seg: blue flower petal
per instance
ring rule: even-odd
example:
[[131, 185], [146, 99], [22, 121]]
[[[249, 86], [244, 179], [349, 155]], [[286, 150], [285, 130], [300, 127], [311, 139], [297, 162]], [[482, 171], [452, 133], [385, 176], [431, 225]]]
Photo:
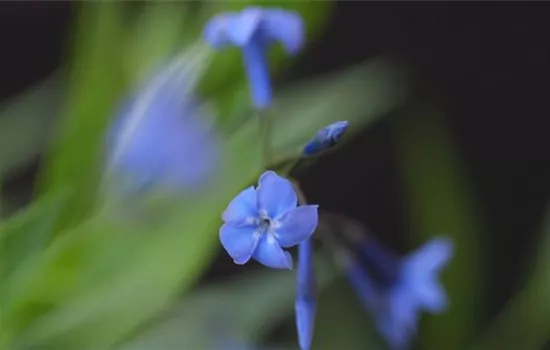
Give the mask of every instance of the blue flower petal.
[[286, 211], [283, 215], [276, 219], [280, 227], [276, 228], [274, 234], [282, 247], [292, 247], [304, 241], [310, 237], [316, 229], [318, 222], [318, 205], [305, 205]]
[[237, 46], [244, 47], [253, 42], [257, 33], [263, 17], [263, 9], [256, 7], [250, 7], [245, 9], [234, 17], [227, 27], [228, 36], [233, 44]]
[[452, 256], [453, 252], [453, 242], [449, 238], [443, 237], [439, 237], [431, 240], [425, 244], [412, 254], [407, 257], [406, 261], [408, 265], [416, 270], [425, 270], [433, 272], [437, 272], [444, 267]]
[[228, 29], [234, 22], [238, 17], [238, 15], [233, 13], [224, 13], [226, 14], [221, 14], [214, 17], [210, 20], [208, 22], [204, 28], [203, 35], [204, 39], [208, 44], [217, 49], [221, 49], [227, 47], [225, 46], [233, 45], [232, 38], [230, 38]]
[[236, 264], [244, 264], [249, 261], [259, 243], [261, 234], [257, 226], [241, 226], [239, 227], [228, 224], [224, 224], [220, 229], [219, 234], [220, 239], [223, 246], [228, 253], [233, 259]]
[[289, 54], [296, 54], [302, 47], [304, 39], [304, 25], [302, 19], [298, 13], [275, 9], [264, 10], [263, 26], [262, 26], [264, 37], [268, 39], [274, 39], [280, 42]]
[[243, 48], [245, 67], [249, 82], [253, 105], [261, 109], [268, 107], [271, 101], [272, 94], [271, 83], [268, 64], [265, 55], [265, 49], [261, 42], [252, 42]]
[[162, 184], [170, 188], [192, 190], [215, 174], [218, 161], [218, 146], [212, 131], [205, 121], [207, 120], [191, 96], [183, 92], [191, 90], [189, 84], [194, 78], [190, 75], [182, 76], [182, 71], [190, 67], [185, 67], [172, 73], [173, 65], [169, 64], [155, 75], [134, 98], [129, 99], [121, 114], [115, 119], [109, 132], [110, 162], [110, 169], [127, 176], [131, 181], [136, 180], [149, 184]]
[[299, 245], [298, 252], [297, 294], [295, 304], [296, 323], [299, 343], [301, 350], [306, 350], [310, 349], [314, 333], [316, 306], [316, 283], [313, 256], [313, 244], [312, 239], [308, 239]]
[[435, 280], [438, 276], [431, 276], [432, 278], [426, 281], [421, 281], [414, 287], [417, 294], [418, 302], [423, 308], [432, 313], [441, 313], [447, 306], [447, 297], [441, 285]]
[[259, 185], [257, 189], [258, 195], [258, 207], [260, 211], [264, 211], [270, 218], [276, 218], [283, 214], [288, 210], [295, 208], [298, 204], [298, 200], [297, 195], [290, 181], [284, 178], [279, 176], [273, 171], [266, 171], [261, 176], [259, 180]]
[[293, 264], [291, 255], [287, 252], [283, 250], [273, 235], [268, 233], [266, 233], [261, 236], [261, 238], [253, 255], [253, 258], [262, 264], [268, 267], [279, 269], [292, 269]]
[[298, 299], [295, 303], [296, 322], [299, 344], [301, 350], [309, 350], [313, 339], [315, 318], [316, 310], [316, 304], [315, 300], [309, 299]]
[[225, 223], [230, 223], [234, 225], [241, 225], [247, 223], [252, 225], [251, 219], [255, 219], [258, 215], [257, 206], [257, 193], [253, 186], [252, 186], [240, 192], [229, 204], [225, 211], [223, 212], [222, 217]]
[[424, 245], [419, 249], [404, 259], [402, 265], [402, 283], [408, 285], [410, 292], [415, 294], [418, 304], [431, 312], [436, 313], [443, 311], [447, 304], [447, 298], [445, 293], [438, 281], [438, 273], [448, 262], [452, 255], [453, 249], [453, 244], [451, 240], [443, 237], [433, 239]]

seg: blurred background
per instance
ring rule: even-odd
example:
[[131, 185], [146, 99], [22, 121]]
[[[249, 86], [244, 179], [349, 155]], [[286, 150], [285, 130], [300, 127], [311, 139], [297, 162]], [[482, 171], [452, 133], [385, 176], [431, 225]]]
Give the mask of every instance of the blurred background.
[[[456, 239], [455, 258], [441, 276], [451, 301], [448, 311], [440, 316], [423, 316], [415, 349], [544, 349], [550, 337], [550, 228], [545, 225], [550, 187], [550, 144], [548, 115], [550, 7], [544, 3], [440, 2], [406, 3], [343, 1], [269, 1], [256, 3], [300, 10], [308, 24], [308, 45], [296, 60], [276, 56], [275, 86], [281, 90], [373, 61], [366, 72], [364, 90], [346, 85], [361, 102], [352, 112], [335, 108], [326, 120], [357, 118], [360, 126], [337, 151], [322, 157], [297, 177], [309, 200], [326, 210], [341, 213], [364, 223], [378, 240], [404, 255], [430, 238], [444, 233]], [[9, 2], [0, 3], [0, 103], [0, 166], [2, 218], [12, 231], [31, 232], [25, 213], [42, 199], [66, 187], [91, 193], [90, 180], [78, 178], [78, 173], [96, 169], [101, 135], [121, 98], [152, 66], [200, 36], [201, 27], [210, 14], [241, 8], [254, 2], [181, 2], [177, 3]], [[78, 226], [96, 212], [84, 205], [78, 213], [40, 214], [56, 221], [41, 244], [31, 234], [10, 239], [27, 241], [24, 252], [3, 263], [7, 273], [1, 290], [33, 290], [24, 296], [2, 298], [2, 336], [6, 349], [210, 349], [205, 340], [231, 341], [291, 349], [297, 348], [292, 310], [293, 280], [254, 264], [237, 267], [215, 241], [219, 217], [212, 213], [211, 241], [198, 265], [185, 273], [192, 275], [171, 300], [161, 292], [148, 312], [135, 316], [132, 311], [140, 302], [121, 311], [121, 319], [98, 312], [97, 320], [80, 317], [111, 288], [123, 288], [114, 276], [96, 296], [86, 287], [62, 287], [73, 282], [63, 264], [75, 267], [84, 260], [96, 267], [93, 249], [103, 249], [99, 242], [84, 243], [53, 271], [40, 258], [58, 240], [56, 232]], [[367, 313], [361, 309], [344, 277], [335, 276], [322, 283], [314, 349], [386, 349], [373, 330]], [[219, 115], [233, 115], [239, 98], [225, 92], [245, 81], [238, 54], [212, 61], [217, 72], [202, 82], [200, 92], [214, 101]], [[221, 311], [226, 303], [240, 309], [237, 321]], [[195, 342], [180, 339], [197, 329], [209, 329]], [[252, 175], [227, 189], [230, 195], [255, 179]], [[71, 200], [70, 208], [88, 202], [88, 196]], [[165, 287], [172, 292], [183, 279], [183, 274]], [[123, 264], [133, 259], [123, 256], [109, 261]], [[315, 103], [325, 98], [315, 92], [309, 101]], [[90, 293], [90, 299], [78, 305], [82, 293]], [[16, 224], [8, 223], [13, 214], [19, 218]], [[125, 238], [120, 238], [118, 247], [126, 247]], [[75, 268], [74, 274], [94, 271]], [[349, 94], [344, 88], [331, 94]], [[238, 330], [223, 327], [234, 322]], [[158, 266], [148, 265], [153, 276]], [[89, 122], [99, 114], [102, 121]]]

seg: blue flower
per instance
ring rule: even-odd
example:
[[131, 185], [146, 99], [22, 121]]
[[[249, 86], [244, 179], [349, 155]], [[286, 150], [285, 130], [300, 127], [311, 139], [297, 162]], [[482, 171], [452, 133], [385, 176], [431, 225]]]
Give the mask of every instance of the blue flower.
[[196, 79], [192, 63], [178, 58], [164, 66], [139, 90], [124, 105], [110, 127], [108, 137], [109, 157], [109, 170], [122, 177], [132, 190], [141, 190], [145, 187], [159, 184], [175, 190], [189, 190], [198, 188], [215, 174], [219, 161], [219, 146], [203, 112], [192, 95], [191, 90]]
[[220, 229], [220, 239], [223, 246], [232, 258], [236, 264], [245, 264], [252, 258], [264, 265], [272, 268], [291, 269], [293, 264], [290, 254], [282, 249], [297, 245], [310, 237], [316, 228], [318, 221], [318, 205], [306, 205], [298, 206], [298, 197], [290, 181], [277, 175], [272, 171], [266, 171], [261, 175], [257, 189], [252, 186], [239, 193], [229, 204], [222, 216], [225, 223]]
[[298, 52], [303, 43], [304, 32], [302, 20], [299, 14], [279, 9], [263, 9], [259, 7], [249, 7], [238, 13], [225, 13], [212, 18], [205, 27], [204, 32], [205, 41], [215, 48], [220, 49], [230, 45], [236, 46], [242, 49], [244, 58], [245, 68], [250, 84], [253, 104], [260, 109], [267, 107], [271, 100], [271, 85], [266, 54], [270, 44], [275, 41], [279, 41], [290, 55]]
[[304, 155], [309, 156], [315, 155], [327, 149], [331, 148], [335, 146], [346, 131], [347, 131], [349, 124], [347, 121], [340, 121], [332, 124], [318, 131], [314, 139], [309, 142], [304, 148], [303, 151]]
[[393, 349], [406, 349], [417, 330], [417, 325], [420, 312], [424, 310], [433, 313], [439, 313], [443, 311], [447, 304], [446, 294], [438, 281], [438, 274], [452, 256], [453, 244], [448, 238], [435, 238], [416, 251], [402, 259], [398, 259], [385, 249], [371, 240], [361, 245], [358, 254], [348, 266], [347, 273], [350, 280], [366, 309], [372, 314], [379, 332]]
[[299, 244], [298, 249], [298, 269], [297, 292], [295, 304], [296, 322], [299, 344], [301, 350], [309, 350], [312, 342], [314, 331], [316, 308], [316, 283], [313, 258], [313, 245], [312, 238], [310, 238]]

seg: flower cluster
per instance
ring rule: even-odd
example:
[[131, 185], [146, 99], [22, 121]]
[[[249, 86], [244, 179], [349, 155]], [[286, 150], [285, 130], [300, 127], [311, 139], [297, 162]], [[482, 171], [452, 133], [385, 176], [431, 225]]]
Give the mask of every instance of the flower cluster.
[[[160, 71], [125, 105], [123, 111], [112, 127], [109, 138], [110, 147], [113, 151], [110, 160], [111, 171], [130, 176], [138, 189], [151, 184], [161, 183], [177, 189], [193, 189], [214, 173], [218, 163], [218, 145], [191, 91], [195, 80], [192, 67], [185, 67], [185, 60], [179, 60]], [[276, 269], [292, 269], [294, 264], [289, 249], [297, 246], [298, 258], [295, 309], [298, 342], [302, 350], [310, 349], [313, 337], [317, 303], [313, 245], [314, 235], [323, 221], [318, 205], [308, 204], [298, 185], [287, 177], [292, 169], [285, 168], [278, 173], [268, 169], [260, 176], [257, 186], [251, 186], [241, 191], [230, 202], [222, 215], [223, 224], [219, 231], [220, 243], [236, 264], [242, 265], [254, 260], [265, 266]], [[350, 236], [350, 228], [328, 225], [330, 232], [319, 237], [333, 252], [368, 312], [372, 315], [379, 332], [393, 349], [405, 349], [416, 331], [420, 311], [441, 312], [446, 306], [445, 293], [437, 281], [438, 273], [446, 264], [452, 255], [452, 242], [445, 238], [434, 239], [412, 254], [403, 258], [397, 257], [370, 237], [354, 232], [350, 244], [342, 244], [332, 238], [336, 233]], [[239, 12], [221, 14], [211, 19], [204, 28], [204, 40], [216, 50], [233, 45], [242, 51], [245, 70], [250, 88], [252, 105], [259, 110], [269, 109], [272, 99], [272, 91], [267, 54], [270, 44], [280, 42], [289, 54], [296, 54], [304, 44], [304, 27], [301, 17], [296, 13], [283, 10], [252, 7]], [[348, 128], [348, 121], [337, 121], [319, 130], [304, 146], [300, 156], [288, 163], [295, 167], [303, 159], [320, 155], [337, 145]], [[267, 167], [272, 166], [266, 151], [264, 161]], [[268, 149], [270, 143], [265, 140]]]
[[[297, 293], [295, 307], [297, 328], [300, 348], [304, 350], [310, 348], [312, 342], [316, 307], [316, 286], [313, 259], [312, 236], [318, 225], [318, 206], [305, 204], [303, 197], [289, 180], [271, 171], [267, 171], [261, 175], [256, 188], [252, 186], [239, 193], [229, 204], [222, 216], [224, 223], [219, 232], [221, 243], [236, 264], [244, 264], [253, 259], [266, 266], [279, 269], [292, 269], [293, 261], [289, 252], [282, 249], [298, 246], [298, 270]], [[216, 16], [207, 23], [204, 32], [204, 38], [212, 47], [219, 49], [231, 45], [242, 49], [245, 68], [250, 86], [252, 105], [262, 110], [270, 106], [272, 98], [272, 91], [267, 60], [267, 51], [271, 43], [280, 42], [289, 54], [296, 54], [303, 44], [304, 28], [301, 18], [297, 13], [276, 9], [266, 9], [251, 7], [237, 13], [227, 13]], [[302, 157], [318, 155], [336, 144], [347, 129], [348, 123], [342, 120], [320, 130], [311, 141], [303, 147]]]

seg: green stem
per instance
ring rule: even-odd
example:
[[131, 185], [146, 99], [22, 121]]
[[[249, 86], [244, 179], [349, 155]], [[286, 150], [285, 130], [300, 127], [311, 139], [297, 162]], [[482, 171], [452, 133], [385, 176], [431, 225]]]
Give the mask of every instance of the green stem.
[[264, 111], [257, 111], [257, 117], [259, 120], [259, 133], [261, 142], [262, 152], [262, 157], [263, 167], [267, 169], [270, 165], [271, 159], [271, 126], [270, 115]]

